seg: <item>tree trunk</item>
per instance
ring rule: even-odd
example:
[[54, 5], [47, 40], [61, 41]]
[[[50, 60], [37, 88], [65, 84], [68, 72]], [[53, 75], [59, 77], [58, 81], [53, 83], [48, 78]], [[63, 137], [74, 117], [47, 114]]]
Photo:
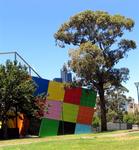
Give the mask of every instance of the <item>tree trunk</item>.
[[106, 112], [106, 105], [104, 96], [104, 92], [103, 85], [101, 85], [99, 89], [100, 105], [101, 113], [101, 131], [107, 131], [107, 125]]

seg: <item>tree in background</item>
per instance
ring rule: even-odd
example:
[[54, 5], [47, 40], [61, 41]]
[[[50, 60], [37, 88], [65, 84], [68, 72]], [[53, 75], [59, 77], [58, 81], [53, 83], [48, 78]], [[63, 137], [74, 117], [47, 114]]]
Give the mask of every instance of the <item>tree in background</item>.
[[54, 36], [56, 40], [56, 42], [59, 46], [63, 47], [67, 44], [71, 44], [75, 46], [75, 49], [70, 50], [69, 54], [71, 59], [69, 63], [71, 68], [77, 75], [79, 77], [88, 85], [90, 85], [97, 90], [100, 98], [101, 118], [101, 130], [103, 131], [107, 130], [106, 109], [106, 105], [105, 92], [106, 90], [104, 85], [109, 84], [112, 86], [117, 86], [129, 79], [128, 78], [129, 71], [128, 68], [115, 68], [115, 66], [119, 61], [121, 59], [127, 56], [127, 52], [131, 50], [136, 48], [135, 41], [122, 38], [125, 31], [131, 31], [134, 26], [134, 22], [132, 19], [119, 15], [111, 15], [106, 12], [100, 11], [96, 11], [86, 10], [88, 11], [81, 12], [70, 18], [70, 20], [61, 25], [61, 26], [57, 32]]
[[126, 112], [123, 117], [123, 122], [131, 124], [135, 124], [139, 125], [139, 111], [137, 110], [136, 109], [134, 113], [130, 112]]
[[123, 120], [123, 116], [124, 114], [127, 110], [127, 106], [132, 100], [133, 102], [133, 98], [129, 97], [126, 96], [126, 93], [130, 91], [123, 86], [121, 85], [117, 87], [112, 87], [107, 90], [106, 91], [105, 98], [107, 102], [106, 104], [107, 110], [107, 120], [110, 122], [122, 122]]
[[[2, 128], [4, 132], [4, 136], [6, 139], [7, 133], [7, 120], [12, 117], [16, 117], [17, 113], [18, 112], [26, 114], [28, 116], [30, 116], [34, 114], [34, 112], [37, 108], [37, 107], [34, 102], [34, 97], [35, 85], [32, 79], [29, 75], [26, 67], [21, 65], [16, 62], [7, 61], [5, 65], [0, 65], [0, 119], [2, 122]], [[12, 115], [8, 112], [12, 112], [13, 113]]]

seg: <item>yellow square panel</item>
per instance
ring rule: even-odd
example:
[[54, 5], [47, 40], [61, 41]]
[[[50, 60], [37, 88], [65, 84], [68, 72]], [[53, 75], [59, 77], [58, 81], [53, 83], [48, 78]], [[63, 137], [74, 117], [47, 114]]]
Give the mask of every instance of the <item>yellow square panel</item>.
[[47, 98], [48, 100], [52, 100], [63, 101], [65, 92], [64, 88], [64, 84], [58, 82], [52, 81], [50, 81], [48, 87], [48, 97]]

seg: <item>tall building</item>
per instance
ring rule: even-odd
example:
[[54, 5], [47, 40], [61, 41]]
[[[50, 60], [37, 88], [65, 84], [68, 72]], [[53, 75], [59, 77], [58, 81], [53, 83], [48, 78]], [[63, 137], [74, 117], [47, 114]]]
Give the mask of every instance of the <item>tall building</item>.
[[135, 102], [130, 102], [129, 104], [128, 102], [127, 108], [127, 112], [131, 113], [135, 113], [136, 111], [139, 112], [139, 104], [133, 103]]
[[65, 64], [64, 64], [62, 69], [60, 70], [61, 76], [60, 78], [55, 78], [52, 80], [59, 82], [72, 82], [72, 74]]
[[61, 76], [62, 82], [72, 82], [72, 74], [71, 73], [67, 68], [65, 64], [61, 70]]

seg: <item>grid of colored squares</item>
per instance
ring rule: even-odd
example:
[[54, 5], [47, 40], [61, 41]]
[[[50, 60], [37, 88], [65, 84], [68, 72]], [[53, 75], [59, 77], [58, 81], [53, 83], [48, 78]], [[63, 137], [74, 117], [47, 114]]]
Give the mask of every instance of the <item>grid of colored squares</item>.
[[94, 112], [94, 108], [92, 107], [83, 106], [71, 104], [69, 103], [63, 103], [58, 101], [50, 100], [46, 100], [48, 105], [46, 112], [44, 109], [44, 118], [52, 119], [56, 120], [60, 120], [74, 123], [91, 124], [92, 122]]
[[47, 98], [46, 102], [48, 107], [44, 111], [44, 116], [41, 123], [40, 131], [39, 135], [40, 137], [52, 135], [70, 134], [79, 133], [86, 133], [91, 132], [91, 126], [93, 118], [95, 103], [96, 105], [96, 93], [92, 90], [84, 89], [79, 87], [65, 88], [63, 83], [56, 82], [34, 77], [33, 78], [37, 85], [37, 89], [35, 94], [47, 93]]
[[72, 134], [90, 133], [92, 132], [92, 130], [91, 125], [88, 125], [75, 123], [63, 121], [60, 121], [51, 119], [43, 118], [41, 124], [39, 135], [40, 137], [53, 136], [59, 135]]
[[38, 95], [43, 93], [47, 93], [48, 96], [47, 97], [48, 100], [61, 101], [61, 102], [73, 104], [78, 105], [90, 107], [95, 107], [96, 101], [96, 92], [95, 92], [92, 90], [84, 89], [79, 87], [73, 88], [65, 88], [63, 83], [56, 82], [54, 81], [50, 81], [45, 79], [34, 77], [32, 77], [35, 82], [37, 86], [36, 92], [33, 94]]

